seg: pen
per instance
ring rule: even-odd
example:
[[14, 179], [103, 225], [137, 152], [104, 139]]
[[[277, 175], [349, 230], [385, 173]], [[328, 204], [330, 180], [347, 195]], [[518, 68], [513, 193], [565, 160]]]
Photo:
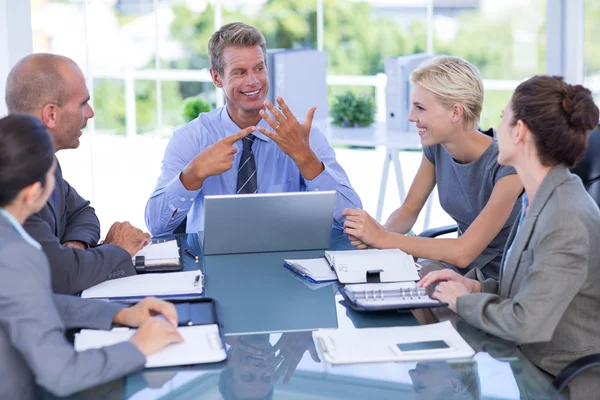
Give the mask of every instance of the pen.
[[185, 253], [189, 255], [190, 256], [195, 259], [196, 262], [200, 261], [199, 260], [198, 256], [197, 256], [190, 251], [189, 249], [185, 249]]
[[200, 279], [200, 275], [197, 275], [195, 278], [194, 282], [194, 286], [198, 286]]

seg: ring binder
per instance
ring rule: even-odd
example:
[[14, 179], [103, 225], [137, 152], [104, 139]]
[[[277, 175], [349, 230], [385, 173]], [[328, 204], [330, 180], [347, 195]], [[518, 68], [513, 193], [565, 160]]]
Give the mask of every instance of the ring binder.
[[433, 299], [428, 296], [426, 289], [420, 288], [413, 282], [397, 282], [395, 283], [384, 283], [347, 285], [339, 290], [350, 307], [356, 310], [363, 311], [390, 310], [391, 309], [408, 309], [444, 306], [445, 304]]

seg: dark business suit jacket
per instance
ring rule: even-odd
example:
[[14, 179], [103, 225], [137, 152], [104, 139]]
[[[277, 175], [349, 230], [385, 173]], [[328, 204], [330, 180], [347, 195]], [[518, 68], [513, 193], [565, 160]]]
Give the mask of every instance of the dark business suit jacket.
[[[25, 230], [37, 241], [41, 244], [49, 260], [51, 273], [53, 290], [57, 293], [64, 294], [74, 294], [106, 280], [132, 275], [136, 273], [129, 253], [120, 247], [108, 244], [96, 246], [100, 238], [100, 225], [94, 211], [89, 202], [81, 197], [63, 178], [58, 161], [55, 174], [56, 184], [54, 192], [43, 209], [29, 218], [24, 225]], [[68, 241], [81, 241], [90, 246], [87, 250], [76, 249], [61, 245]]]
[[[482, 285], [482, 292], [459, 297], [457, 301], [457, 314], [471, 324], [495, 335], [517, 343], [525, 356], [543, 371], [555, 376], [569, 363], [583, 356], [600, 352], [600, 212], [597, 205], [585, 190], [580, 179], [568, 171], [564, 166], [558, 165], [551, 169], [540, 185], [517, 233], [515, 225], [507, 243], [507, 248], [512, 244], [512, 248], [501, 271], [500, 280], [487, 279], [477, 270], [471, 270], [467, 276], [478, 279]], [[585, 373], [568, 387], [573, 399], [597, 398], [600, 379], [600, 372], [596, 369]]]
[[56, 395], [63, 396], [116, 379], [144, 367], [147, 358], [129, 341], [98, 349], [76, 352], [74, 348], [65, 338], [65, 329], [76, 328], [110, 329], [115, 315], [124, 306], [66, 295], [52, 294], [48, 262], [44, 253], [25, 241], [4, 217], [0, 216], [0, 399], [16, 399], [23, 400], [34, 399], [38, 396], [36, 385], [41, 386]]

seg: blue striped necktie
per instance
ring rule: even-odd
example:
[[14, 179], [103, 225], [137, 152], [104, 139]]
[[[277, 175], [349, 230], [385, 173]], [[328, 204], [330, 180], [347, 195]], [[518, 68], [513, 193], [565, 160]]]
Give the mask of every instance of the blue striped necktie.
[[255, 159], [252, 149], [252, 145], [255, 139], [255, 136], [251, 134], [242, 139], [243, 147], [242, 155], [240, 159], [240, 163], [238, 168], [237, 189], [237, 194], [246, 194], [250, 193], [252, 194], [257, 192], [257, 175]]

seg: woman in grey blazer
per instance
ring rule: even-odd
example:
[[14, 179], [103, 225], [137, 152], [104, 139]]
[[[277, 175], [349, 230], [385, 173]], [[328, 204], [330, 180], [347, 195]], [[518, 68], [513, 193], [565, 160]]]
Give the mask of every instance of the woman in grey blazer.
[[[34, 117], [22, 115], [11, 115], [0, 120], [0, 399], [37, 399], [37, 384], [57, 395], [64, 396], [120, 377], [143, 367], [147, 356], [167, 345], [182, 340], [177, 331], [177, 315], [173, 305], [157, 299], [149, 298], [129, 308], [113, 304], [52, 293], [48, 261], [39, 244], [26, 233], [21, 224], [31, 215], [39, 211], [53, 192], [55, 162], [52, 141], [44, 126]], [[65, 336], [65, 329], [77, 328], [110, 329], [113, 324], [140, 327], [130, 341], [98, 349], [76, 352]], [[151, 315], [162, 313], [169, 322]]]
[[[580, 179], [568, 171], [583, 155], [587, 145], [587, 135], [598, 123], [599, 113], [590, 91], [580, 85], [568, 85], [560, 77], [536, 76], [519, 85], [505, 109], [498, 132], [499, 152], [498, 160], [501, 164], [514, 166], [525, 189], [520, 216], [509, 237], [502, 262], [499, 280], [485, 279], [478, 270], [473, 270], [465, 277], [448, 270], [431, 272], [418, 283], [424, 287], [437, 283], [433, 297], [449, 304], [450, 308], [469, 323], [502, 338], [516, 342], [524, 354], [543, 371], [555, 376], [569, 363], [583, 356], [600, 352], [600, 212], [597, 205], [585, 190]], [[600, 381], [598, 370], [592, 371], [573, 381], [569, 388], [572, 398], [597, 398]]]

